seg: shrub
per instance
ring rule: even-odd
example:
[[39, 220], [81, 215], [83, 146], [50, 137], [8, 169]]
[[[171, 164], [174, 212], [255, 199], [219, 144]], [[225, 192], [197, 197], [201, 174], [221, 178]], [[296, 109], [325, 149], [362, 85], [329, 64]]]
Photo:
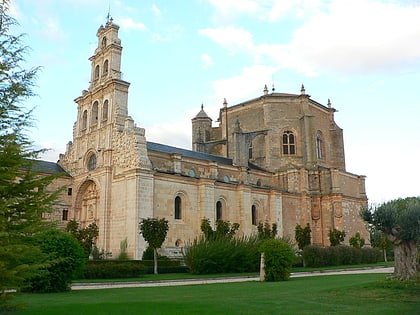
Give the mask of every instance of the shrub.
[[[149, 245], [145, 250], [142, 255], [142, 260], [154, 260], [154, 250]], [[163, 260], [169, 260], [171, 259], [166, 256], [158, 254], [158, 259], [159, 263]]]
[[364, 238], [362, 237], [361, 236], [359, 232], [358, 232], [352, 237], [351, 237], [349, 241], [350, 245], [356, 248], [362, 248], [364, 246], [365, 242]]
[[333, 230], [329, 230], [329, 234], [328, 234], [331, 246], [336, 246], [342, 243], [344, 240], [346, 234], [344, 231], [340, 231], [334, 228]]
[[295, 228], [295, 239], [298, 245], [298, 248], [301, 250], [306, 246], [310, 245], [311, 239], [311, 230], [309, 224], [306, 225], [305, 228], [303, 228], [299, 225], [297, 224]]
[[295, 255], [293, 250], [289, 243], [282, 240], [274, 239], [267, 239], [261, 244], [259, 248], [260, 252], [264, 254], [264, 263], [265, 281], [274, 281], [287, 280], [289, 279], [292, 265], [295, 260]]
[[355, 265], [363, 263], [375, 263], [380, 261], [382, 256], [380, 250], [373, 248], [355, 248], [347, 245], [343, 245], [328, 247], [326, 248], [312, 245], [305, 247], [302, 253], [303, 259], [306, 267], [322, 267], [326, 266], [349, 265]]
[[[188, 272], [188, 267], [184, 265], [181, 265], [181, 261], [177, 260], [171, 260], [167, 257], [166, 256], [162, 256], [164, 260], [159, 260], [158, 263], [158, 273], [184, 273]], [[149, 274], [153, 274], [154, 270], [153, 268], [154, 266], [154, 260], [142, 260], [141, 263], [146, 266], [147, 270], [146, 272]]]
[[257, 237], [230, 238], [223, 237], [207, 240], [204, 238], [197, 239], [187, 248], [185, 256], [185, 261], [191, 273], [198, 274], [226, 273], [235, 272], [249, 272], [258, 271], [259, 267], [259, 256], [258, 249], [259, 241]]
[[367, 247], [360, 249], [361, 253], [361, 262], [364, 263], [374, 263], [378, 262], [383, 261], [383, 257], [380, 249], [376, 248]]
[[326, 248], [314, 245], [309, 245], [304, 248], [302, 254], [303, 259], [305, 267], [320, 267], [327, 266], [327, 257], [326, 252], [327, 252]]
[[127, 278], [134, 278], [139, 277], [147, 272], [147, 268], [141, 261], [133, 260], [96, 260], [94, 261], [88, 261], [84, 272], [82, 278], [89, 279], [104, 279]]
[[49, 260], [44, 262], [45, 267], [41, 269], [39, 274], [27, 280], [23, 291], [30, 292], [61, 292], [69, 290], [71, 281], [81, 275], [84, 266], [85, 256], [84, 250], [78, 242], [68, 233], [57, 230], [51, 230], [35, 236], [33, 242], [39, 246], [43, 252], [48, 254]]

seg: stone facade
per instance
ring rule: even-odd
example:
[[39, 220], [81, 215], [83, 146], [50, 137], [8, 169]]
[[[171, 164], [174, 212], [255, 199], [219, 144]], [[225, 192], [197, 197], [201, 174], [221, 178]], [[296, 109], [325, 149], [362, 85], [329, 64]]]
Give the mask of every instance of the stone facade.
[[[91, 80], [89, 88], [76, 99], [78, 113], [73, 132], [73, 141], [69, 142], [65, 154], [60, 155], [58, 164], [70, 175], [62, 179], [69, 189], [63, 201], [67, 215], [53, 217], [64, 225], [67, 220], [75, 219], [84, 227], [93, 222], [99, 226], [99, 235], [96, 246], [116, 257], [120, 252], [120, 242], [127, 240], [127, 252], [133, 259], [140, 259], [146, 245], [139, 233], [139, 222], [142, 218], [155, 217], [169, 220], [169, 233], [162, 250], [173, 256], [180, 255], [184, 246], [200, 235], [201, 219], [208, 218], [213, 224], [219, 219], [240, 223], [239, 235], [249, 235], [257, 232], [258, 223], [278, 223], [278, 235], [294, 239], [294, 226], [310, 224], [312, 231], [312, 244], [329, 245], [328, 230], [334, 228], [346, 231], [347, 239], [359, 231], [366, 240], [368, 236], [364, 223], [358, 215], [359, 209], [367, 203], [363, 177], [345, 172], [343, 132], [334, 121], [334, 110], [329, 103], [325, 106], [312, 100], [302, 87], [300, 94], [270, 93], [264, 88], [262, 97], [231, 106], [224, 102], [215, 128], [203, 107], [192, 121], [192, 151], [146, 141], [145, 130], [136, 126], [128, 113], [128, 83], [121, 79], [122, 46], [118, 34], [119, 27], [110, 20], [97, 31], [98, 45], [91, 60]], [[64, 208], [57, 205], [57, 212]]]

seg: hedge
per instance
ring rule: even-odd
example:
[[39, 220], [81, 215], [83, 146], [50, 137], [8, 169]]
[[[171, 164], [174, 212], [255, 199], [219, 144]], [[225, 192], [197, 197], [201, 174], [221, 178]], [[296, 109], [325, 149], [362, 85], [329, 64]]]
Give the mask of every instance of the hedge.
[[[177, 260], [174, 260], [164, 259], [162, 260], [158, 260], [158, 272], [159, 274], [170, 273], [187, 273], [189, 269], [188, 270], [188, 266], [182, 265], [181, 261]], [[154, 261], [152, 260], [144, 260], [140, 261], [147, 267], [147, 273], [149, 274], [153, 274], [154, 272]]]
[[93, 260], [87, 262], [82, 278], [87, 279], [103, 279], [126, 278], [132, 278], [139, 277], [147, 273], [147, 268], [141, 261], [133, 260], [124, 261], [116, 260]]
[[366, 247], [360, 249], [345, 245], [326, 247], [322, 247], [314, 245], [310, 245], [305, 247], [302, 253], [304, 264], [307, 267], [323, 267], [327, 266], [350, 265], [374, 263], [382, 261], [382, 255], [380, 250], [376, 248]]

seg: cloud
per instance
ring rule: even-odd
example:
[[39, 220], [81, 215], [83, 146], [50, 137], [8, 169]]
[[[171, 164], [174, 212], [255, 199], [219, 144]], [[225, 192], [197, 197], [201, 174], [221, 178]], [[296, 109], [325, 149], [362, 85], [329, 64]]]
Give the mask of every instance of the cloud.
[[[277, 22], [270, 27], [291, 33], [289, 42], [274, 38], [259, 44], [259, 38], [246, 29], [246, 24], [238, 23], [234, 26], [201, 29], [199, 32], [227, 50], [230, 56], [240, 52], [251, 54], [255, 60], [263, 60], [280, 68], [291, 69], [308, 76], [315, 76], [327, 70], [341, 74], [363, 74], [377, 72], [403, 72], [420, 63], [420, 18], [420, 3], [408, 5], [395, 1], [382, 2], [369, 0], [344, 1], [340, 0], [322, 1], [287, 0], [278, 2], [262, 1], [257, 10], [259, 12], [264, 11], [268, 21]], [[213, 0], [209, 1], [221, 12], [228, 14], [233, 7], [239, 3], [235, 0], [226, 1]], [[249, 1], [247, 8], [255, 7], [257, 1]], [[258, 19], [260, 13], [255, 13], [253, 18]], [[285, 16], [289, 17], [287, 21], [280, 20]]]
[[301, 70], [306, 68], [308, 72], [317, 72], [323, 69], [349, 73], [362, 73], [392, 69], [406, 66], [420, 58], [420, 43], [417, 39], [420, 35], [420, 7], [414, 8], [402, 7], [391, 4], [386, 4], [364, 0], [348, 1], [336, 1], [332, 2], [328, 12], [316, 16], [294, 32], [292, 42], [282, 47], [278, 47], [283, 59], [283, 66], [293, 67]]
[[232, 27], [226, 27], [224, 28], [208, 28], [199, 30], [199, 34], [205, 36], [209, 38], [216, 43], [228, 50], [229, 54], [233, 55], [234, 54], [245, 49], [248, 50], [252, 50], [254, 46], [252, 35], [251, 33], [243, 29]]
[[118, 22], [124, 30], [138, 30], [142, 31], [146, 30], [146, 26], [142, 23], [140, 22], [136, 22], [130, 17], [126, 18], [124, 18], [118, 19]]
[[213, 60], [210, 55], [206, 54], [208, 53], [203, 53], [200, 57], [201, 61], [202, 59], [203, 64], [203, 68], [207, 68], [213, 65]]
[[213, 87], [216, 101], [220, 101], [226, 98], [229, 104], [244, 101], [252, 97], [263, 94], [264, 85], [269, 84], [272, 80], [272, 74], [277, 70], [273, 67], [260, 65], [244, 68], [242, 72], [236, 76], [225, 79], [218, 80], [214, 82]]
[[185, 119], [187, 120], [172, 123], [151, 125], [145, 127], [146, 131], [146, 137], [147, 141], [151, 141], [173, 146], [189, 149], [191, 148], [191, 127], [187, 128], [185, 126], [191, 126], [191, 120]]
[[153, 4], [152, 3], [151, 9], [155, 16], [159, 17], [161, 16], [161, 12], [157, 5]]

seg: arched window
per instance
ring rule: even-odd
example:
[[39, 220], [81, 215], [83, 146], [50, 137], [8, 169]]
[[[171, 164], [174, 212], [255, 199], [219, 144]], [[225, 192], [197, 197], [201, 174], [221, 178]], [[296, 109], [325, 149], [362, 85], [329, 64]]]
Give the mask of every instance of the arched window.
[[223, 215], [222, 211], [223, 205], [222, 207], [222, 203], [220, 200], [216, 202], [216, 221], [218, 220], [222, 220], [222, 215]]
[[257, 209], [256, 205], [252, 205], [251, 213], [251, 217], [252, 225], [256, 226], [257, 224]]
[[287, 131], [284, 131], [282, 139], [283, 141], [283, 154], [288, 155], [295, 155], [296, 153], [296, 149], [295, 136], [293, 132], [289, 130], [285, 130]]
[[102, 39], [101, 45], [103, 49], [104, 48], [105, 48], [107, 44], [107, 38], [104, 36]]
[[182, 200], [180, 196], [176, 196], [175, 198], [174, 205], [174, 218], [177, 219], [181, 219], [182, 217]]
[[94, 73], [94, 80], [98, 80], [99, 79], [100, 69], [99, 65], [96, 65]]
[[82, 115], [82, 123], [81, 128], [82, 126], [82, 130], [87, 128], [87, 110], [85, 110]]
[[87, 169], [90, 170], [90, 171], [95, 169], [96, 168], [97, 160], [96, 156], [95, 154], [91, 154], [89, 157], [87, 164]]
[[103, 66], [103, 76], [107, 76], [108, 74], [109, 61], [107, 60], [105, 60]]
[[108, 109], [109, 105], [108, 107], [109, 101], [107, 100], [105, 100], [103, 105], [102, 114], [102, 120], [107, 120], [108, 118]]
[[92, 126], [97, 124], [98, 122], [98, 105], [99, 105], [98, 101], [95, 101], [92, 106], [91, 117], [91, 124]]
[[319, 131], [316, 135], [316, 153], [317, 159], [323, 159], [323, 144], [322, 137]]

